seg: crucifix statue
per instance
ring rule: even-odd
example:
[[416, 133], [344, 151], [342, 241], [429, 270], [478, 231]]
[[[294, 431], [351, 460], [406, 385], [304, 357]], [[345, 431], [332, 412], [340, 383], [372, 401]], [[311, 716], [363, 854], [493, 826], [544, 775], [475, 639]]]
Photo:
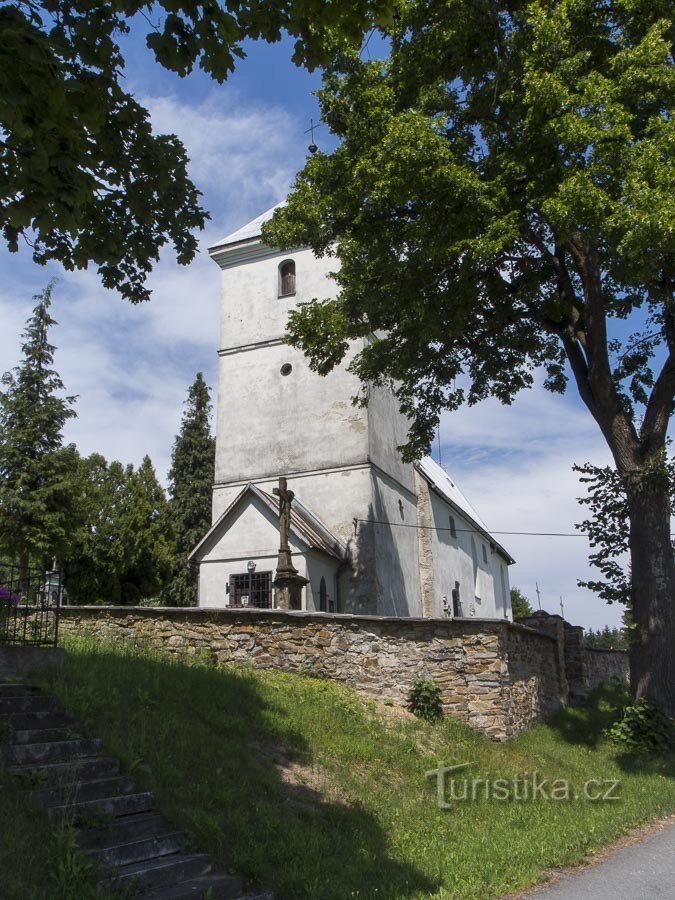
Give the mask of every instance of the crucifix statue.
[[273, 494], [279, 497], [279, 520], [280, 542], [277, 571], [282, 570], [288, 572], [298, 573], [292, 563], [290, 550], [289, 539], [291, 520], [291, 508], [295, 493], [287, 488], [287, 480], [284, 476], [279, 478], [279, 486], [273, 489]]
[[302, 603], [302, 589], [309, 581], [299, 574], [292, 561], [289, 539], [291, 524], [291, 512], [294, 492], [288, 489], [286, 477], [280, 477], [278, 487], [273, 489], [273, 494], [279, 498], [279, 522], [280, 542], [276, 574], [273, 582], [275, 607], [279, 609], [301, 609]]

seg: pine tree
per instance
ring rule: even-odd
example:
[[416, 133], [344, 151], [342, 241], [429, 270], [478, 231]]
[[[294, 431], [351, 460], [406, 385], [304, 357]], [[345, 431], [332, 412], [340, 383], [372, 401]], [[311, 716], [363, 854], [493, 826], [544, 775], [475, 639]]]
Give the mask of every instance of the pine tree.
[[23, 333], [22, 362], [12, 371], [4, 374], [2, 381], [7, 389], [0, 396], [0, 544], [10, 559], [18, 562], [24, 574], [31, 562], [42, 566], [52, 555], [60, 555], [68, 545], [77, 513], [77, 454], [73, 445], [63, 447], [63, 427], [68, 419], [75, 416], [73, 396], [62, 396], [63, 382], [53, 367], [55, 347], [48, 340], [49, 329], [57, 324], [50, 314], [53, 282], [35, 299], [37, 303]]
[[189, 390], [180, 430], [174, 442], [172, 453], [172, 465], [169, 473], [170, 487], [170, 508], [175, 536], [174, 554], [175, 560], [173, 576], [162, 597], [164, 604], [172, 606], [192, 606], [197, 604], [197, 567], [188, 561], [188, 555], [209, 529], [211, 522], [211, 496], [214, 471], [215, 443], [210, 431], [209, 419], [212, 407], [209, 390], [200, 371]]

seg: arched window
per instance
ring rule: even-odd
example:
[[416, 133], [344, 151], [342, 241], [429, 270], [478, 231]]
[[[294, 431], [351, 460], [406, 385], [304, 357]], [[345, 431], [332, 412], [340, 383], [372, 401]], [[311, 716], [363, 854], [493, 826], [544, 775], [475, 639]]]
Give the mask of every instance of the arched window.
[[328, 609], [328, 602], [327, 589], [325, 577], [322, 577], [321, 579], [319, 591], [319, 607], [320, 611], [326, 612]]
[[286, 260], [279, 265], [279, 276], [278, 297], [293, 296], [296, 292], [296, 277], [295, 262], [292, 260]]

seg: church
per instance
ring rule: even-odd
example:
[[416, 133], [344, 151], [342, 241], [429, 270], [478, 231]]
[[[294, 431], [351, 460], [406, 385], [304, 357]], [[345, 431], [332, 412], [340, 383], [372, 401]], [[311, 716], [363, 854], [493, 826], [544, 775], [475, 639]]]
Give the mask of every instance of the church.
[[302, 352], [286, 345], [283, 339], [288, 312], [298, 304], [315, 298], [328, 299], [336, 287], [328, 276], [335, 259], [318, 259], [307, 247], [284, 253], [262, 243], [261, 226], [274, 213], [274, 207], [209, 249], [210, 256], [221, 268], [221, 305], [215, 477], [213, 492], [212, 526], [190, 556], [199, 566], [199, 606], [271, 608], [274, 604], [273, 584], [279, 546], [279, 501], [273, 491], [282, 475], [294, 493], [288, 531], [293, 564], [305, 581], [301, 604], [303, 610], [383, 616], [511, 618], [508, 566], [514, 561], [489, 530], [451, 477], [430, 456], [415, 464], [403, 463], [396, 448], [405, 441], [407, 424], [390, 389], [370, 388], [366, 408], [351, 405], [360, 385], [345, 363], [324, 377], [312, 372]]

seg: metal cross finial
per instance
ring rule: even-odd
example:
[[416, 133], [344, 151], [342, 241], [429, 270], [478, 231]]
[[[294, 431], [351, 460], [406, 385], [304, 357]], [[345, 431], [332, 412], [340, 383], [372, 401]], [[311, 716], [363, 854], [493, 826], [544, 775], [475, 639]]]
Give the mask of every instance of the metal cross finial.
[[539, 610], [541, 610], [540, 591], [538, 584], [538, 582], [536, 582], [536, 592], [538, 600], [538, 606]]
[[314, 139], [314, 131], [315, 127], [312, 117], [310, 120], [310, 128], [307, 130], [311, 132], [311, 142], [308, 148], [310, 153], [314, 154], [318, 151], [318, 147]]

